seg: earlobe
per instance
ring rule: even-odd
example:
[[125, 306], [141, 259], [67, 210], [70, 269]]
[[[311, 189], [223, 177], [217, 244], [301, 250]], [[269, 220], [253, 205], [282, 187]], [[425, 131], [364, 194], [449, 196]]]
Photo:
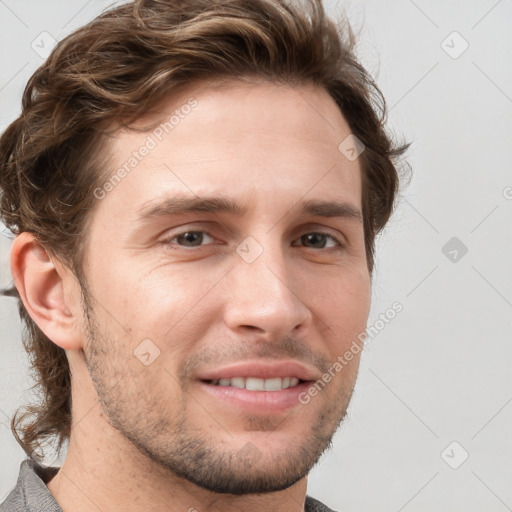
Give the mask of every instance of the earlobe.
[[79, 327], [80, 301], [73, 298], [80, 292], [75, 279], [69, 270], [51, 257], [32, 234], [24, 232], [17, 236], [13, 242], [10, 259], [11, 270], [15, 284], [25, 307], [33, 320], [49, 339], [65, 350], [77, 350], [82, 348], [82, 341]]

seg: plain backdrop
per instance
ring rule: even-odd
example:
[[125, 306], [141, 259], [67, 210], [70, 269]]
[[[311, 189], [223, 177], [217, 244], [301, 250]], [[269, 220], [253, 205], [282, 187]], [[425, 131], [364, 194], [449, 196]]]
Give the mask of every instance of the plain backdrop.
[[[365, 349], [358, 380], [347, 418], [336, 435], [331, 449], [310, 474], [308, 493], [339, 511], [512, 511], [512, 437], [511, 334], [512, 326], [512, 167], [511, 138], [512, 116], [511, 27], [512, 4], [511, 0], [435, 1], [377, 1], [324, 3], [331, 14], [345, 12], [359, 35], [359, 56], [376, 78], [388, 102], [390, 129], [400, 138], [413, 142], [408, 157], [414, 173], [409, 187], [405, 189], [395, 215], [377, 243], [377, 261], [369, 326], [397, 300], [404, 309], [372, 338]], [[22, 91], [29, 77], [45, 57], [40, 41], [44, 38], [46, 48], [92, 18], [113, 2], [101, 0], [0, 0], [0, 131], [19, 114]], [[0, 298], [0, 502], [14, 486], [24, 455], [8, 428], [11, 415], [22, 401], [30, 399], [27, 360], [20, 341], [20, 324], [14, 299]], [[7, 261], [11, 239], [5, 231], [0, 238], [0, 286], [7, 286], [11, 280]]]

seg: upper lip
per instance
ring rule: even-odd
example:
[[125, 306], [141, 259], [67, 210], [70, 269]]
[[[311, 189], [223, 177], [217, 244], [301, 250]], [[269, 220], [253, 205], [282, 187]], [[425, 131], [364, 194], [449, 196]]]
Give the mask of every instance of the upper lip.
[[201, 380], [211, 380], [228, 379], [238, 377], [253, 377], [267, 379], [281, 377], [294, 377], [306, 381], [318, 379], [318, 371], [302, 363], [291, 360], [270, 361], [254, 360], [247, 361], [230, 364], [223, 367], [209, 370], [205, 370], [199, 373], [197, 378]]

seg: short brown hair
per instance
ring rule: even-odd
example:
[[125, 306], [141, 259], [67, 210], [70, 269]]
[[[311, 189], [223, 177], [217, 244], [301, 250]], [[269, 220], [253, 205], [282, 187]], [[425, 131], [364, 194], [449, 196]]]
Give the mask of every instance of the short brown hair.
[[[292, 85], [311, 84], [323, 87], [336, 102], [354, 134], [366, 147], [360, 158], [362, 173], [362, 204], [367, 262], [370, 275], [374, 268], [374, 238], [386, 224], [393, 210], [400, 180], [397, 170], [397, 159], [407, 147], [395, 145], [384, 129], [386, 111], [384, 98], [370, 76], [354, 56], [354, 38], [348, 24], [340, 19], [337, 24], [326, 16], [320, 0], [138, 0], [107, 11], [60, 42], [46, 61], [32, 76], [24, 91], [21, 114], [5, 131], [0, 140], [0, 165], [1, 219], [13, 233], [30, 232], [49, 251], [69, 266], [82, 284], [81, 264], [88, 223], [96, 201], [93, 191], [98, 185], [101, 173], [98, 156], [105, 139], [104, 128], [122, 122], [127, 125], [140, 118], [176, 88], [204, 79], [256, 77]], [[20, 314], [25, 325], [24, 346], [29, 354], [36, 384], [42, 393], [41, 402], [17, 411], [11, 422], [11, 430], [28, 455], [39, 455], [43, 441], [57, 438], [59, 450], [69, 437], [71, 426], [71, 378], [66, 353], [46, 337], [27, 313], [15, 288], [3, 292], [18, 297]]]

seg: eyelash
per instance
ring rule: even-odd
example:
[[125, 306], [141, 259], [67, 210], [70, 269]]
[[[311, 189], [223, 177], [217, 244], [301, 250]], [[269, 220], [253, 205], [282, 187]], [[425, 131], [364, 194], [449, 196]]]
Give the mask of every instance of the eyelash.
[[[304, 235], [317, 234], [323, 235], [329, 238], [337, 244], [337, 247], [333, 247], [323, 248], [317, 249], [313, 248], [311, 249], [318, 250], [324, 250], [324, 251], [337, 249], [341, 249], [345, 248], [345, 244], [341, 242], [338, 238], [331, 234], [326, 232], [320, 231], [309, 231], [300, 236], [299, 239]], [[206, 230], [187, 230], [176, 234], [162, 242], [166, 245], [171, 245], [174, 243], [171, 241], [187, 233], [201, 233], [214, 238], [210, 232]], [[206, 244], [201, 244], [200, 246], [192, 247], [183, 246], [176, 244], [180, 247], [184, 248], [188, 250], [196, 249], [205, 245]]]

